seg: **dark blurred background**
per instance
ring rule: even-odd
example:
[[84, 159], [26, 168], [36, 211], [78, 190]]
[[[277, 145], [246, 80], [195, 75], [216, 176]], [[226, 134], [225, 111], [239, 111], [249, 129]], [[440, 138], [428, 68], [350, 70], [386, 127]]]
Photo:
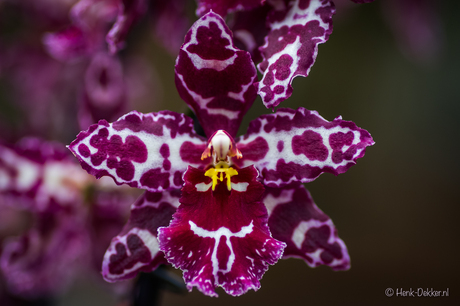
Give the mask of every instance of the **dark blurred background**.
[[[345, 272], [334, 272], [328, 267], [310, 268], [302, 261], [293, 259], [281, 260], [263, 276], [261, 289], [235, 298], [218, 289], [219, 299], [206, 297], [195, 289], [190, 293], [181, 295], [165, 292], [160, 305], [393, 305], [460, 305], [459, 292], [459, 204], [460, 136], [458, 115], [460, 111], [460, 9], [458, 1], [433, 1], [440, 31], [435, 50], [426, 56], [419, 56], [407, 50], [398, 35], [387, 6], [381, 1], [363, 5], [347, 5], [339, 1], [332, 34], [328, 42], [319, 46], [318, 58], [308, 77], [295, 79], [293, 97], [282, 103], [282, 107], [296, 108], [301, 106], [318, 112], [329, 121], [340, 115], [370, 132], [377, 144], [367, 149], [366, 156], [346, 173], [337, 176], [325, 174], [307, 186], [318, 206], [332, 218], [350, 253], [353, 268]], [[139, 111], [148, 112], [166, 109], [185, 113], [188, 109], [178, 96], [174, 84], [174, 58], [153, 41], [141, 42], [133, 38], [127, 45], [136, 53], [149, 59], [156, 72], [158, 92], [153, 102], [136, 105]], [[81, 281], [59, 299], [58, 305], [115, 305], [115, 300], [106, 293], [101, 293], [85, 281]], [[384, 292], [387, 288], [408, 290], [413, 289], [449, 290], [449, 297], [387, 297]], [[244, 133], [250, 120], [267, 111], [259, 98], [249, 112], [240, 131]]]

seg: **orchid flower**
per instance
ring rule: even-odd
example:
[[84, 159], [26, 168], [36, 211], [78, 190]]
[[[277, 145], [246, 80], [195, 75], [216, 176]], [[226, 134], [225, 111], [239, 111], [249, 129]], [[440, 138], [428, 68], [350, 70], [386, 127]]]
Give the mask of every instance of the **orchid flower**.
[[215, 287], [220, 286], [228, 293], [236, 296], [260, 287], [259, 280], [271, 264], [276, 263], [282, 256], [303, 258], [312, 266], [326, 264], [335, 269], [348, 269], [349, 258], [345, 244], [338, 236], [332, 221], [318, 209], [301, 183], [310, 182], [324, 172], [336, 174], [343, 173], [365, 154], [365, 147], [374, 144], [370, 134], [353, 123], [337, 118], [329, 123], [316, 112], [301, 108], [297, 110], [279, 109], [275, 114], [263, 115], [251, 123], [245, 136], [235, 138], [241, 120], [256, 98], [256, 70], [249, 53], [238, 49], [234, 46], [232, 34], [220, 16], [211, 12], [198, 20], [188, 32], [176, 62], [176, 85], [180, 95], [195, 113], [208, 139], [197, 134], [193, 128], [193, 121], [183, 114], [167, 111], [143, 114], [133, 110], [112, 123], [102, 120], [80, 133], [69, 146], [85, 170], [98, 178], [105, 176], [112, 177], [117, 183], [147, 190], [132, 206], [130, 218], [120, 234], [113, 239], [105, 255], [102, 269], [103, 277], [110, 282], [134, 277], [139, 271], [151, 271], [166, 260], [174, 266], [182, 269], [189, 291], [195, 286], [206, 295], [216, 296]]
[[[98, 261], [99, 267], [103, 258], [99, 247], [108, 244], [107, 234], [116, 234], [120, 229], [125, 216], [124, 209], [133, 196], [121, 194], [112, 189], [109, 196], [105, 190], [109, 188], [106, 181], [97, 181], [82, 171], [62, 145], [42, 141], [36, 138], [25, 138], [15, 146], [0, 145], [0, 208], [8, 207], [29, 212], [33, 222], [28, 230], [17, 237], [9, 237], [4, 241], [0, 258], [0, 269], [11, 293], [30, 299], [40, 298], [59, 294], [71, 284], [80, 269], [86, 268], [88, 272], [95, 272], [93, 263]], [[94, 189], [92, 196], [87, 192]], [[101, 222], [101, 212], [104, 216]]]
[[[212, 10], [223, 17], [230, 13], [235, 13], [232, 27], [235, 36], [246, 49], [251, 52], [255, 61], [262, 60], [257, 66], [263, 76], [258, 85], [258, 92], [267, 108], [273, 109], [286, 99], [291, 96], [293, 89], [291, 85], [294, 78], [298, 76], [308, 76], [318, 54], [318, 45], [326, 42], [332, 32], [332, 17], [335, 13], [335, 7], [332, 0], [253, 0], [249, 1], [235, 0], [198, 0], [197, 15], [202, 15]], [[352, 0], [358, 3], [372, 2], [374, 0]]]

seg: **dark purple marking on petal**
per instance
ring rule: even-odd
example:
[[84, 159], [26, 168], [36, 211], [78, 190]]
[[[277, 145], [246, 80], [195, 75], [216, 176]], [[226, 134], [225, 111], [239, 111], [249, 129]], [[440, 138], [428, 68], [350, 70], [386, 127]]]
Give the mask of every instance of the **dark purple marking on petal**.
[[81, 155], [86, 158], [90, 156], [91, 154], [89, 149], [85, 144], [81, 144], [78, 146], [78, 150]]
[[277, 144], [277, 148], [280, 153], [283, 151], [284, 147], [284, 141], [280, 140], [279, 140]]
[[[276, 114], [263, 115], [250, 123], [247, 134], [237, 139], [237, 144], [243, 155], [242, 159], [233, 161], [240, 167], [244, 167], [253, 164], [258, 168], [265, 184], [271, 187], [281, 187], [296, 181], [305, 183], [313, 180], [321, 174], [327, 172], [337, 175], [346, 171], [360, 158], [364, 156], [366, 147], [374, 144], [372, 138], [368, 132], [358, 127], [352, 122], [337, 118], [330, 122], [321, 117], [317, 112], [299, 108], [298, 110], [284, 109], [278, 109]], [[257, 146], [251, 145], [258, 139], [262, 139], [267, 145], [262, 154], [253, 154], [261, 157], [250, 161], [247, 157], [253, 148], [257, 153]], [[282, 144], [282, 153], [280, 149], [280, 140]]]
[[293, 152], [297, 155], [304, 154], [308, 159], [313, 160], [325, 161], [329, 154], [327, 147], [323, 143], [323, 139], [320, 134], [313, 131], [307, 130], [302, 135], [298, 136], [294, 136], [292, 139], [292, 148]]
[[336, 11], [331, 1], [310, 0], [312, 1], [297, 0], [286, 3], [279, 1], [277, 6], [270, 13], [267, 18], [270, 31], [265, 40], [265, 44], [259, 49], [264, 59], [257, 67], [264, 75], [259, 85], [259, 94], [267, 108], [273, 108], [292, 94], [292, 80], [297, 76], [307, 76], [316, 59], [319, 44], [326, 42], [332, 32], [332, 16]]
[[308, 191], [301, 185], [282, 188], [267, 188], [264, 198], [264, 202], [269, 212], [269, 225], [273, 237], [288, 244], [283, 256], [285, 258], [294, 257], [304, 259], [309, 266], [314, 267], [321, 265], [328, 265], [334, 270], [347, 270], [350, 266], [350, 260], [347, 249], [343, 241], [338, 237], [336, 229], [330, 218], [317, 207]]
[[109, 270], [111, 274], [122, 274], [125, 270], [130, 269], [139, 262], [144, 264], [149, 262], [151, 260], [151, 256], [150, 252], [147, 247], [144, 246], [142, 240], [136, 235], [132, 234], [127, 237], [127, 245], [128, 249], [126, 249], [125, 245], [121, 243], [116, 244], [116, 253], [110, 256]]
[[169, 173], [162, 173], [161, 168], [156, 168], [154, 169], [148, 170], [147, 172], [143, 174], [140, 180], [140, 183], [144, 186], [148, 187], [152, 189], [159, 189], [160, 185], [163, 189], [165, 189], [169, 188]]
[[232, 35], [222, 18], [218, 15], [211, 12], [202, 17], [195, 23], [187, 34], [179, 55], [176, 61], [175, 72], [176, 86], [181, 97], [195, 112], [208, 137], [218, 130], [225, 130], [233, 137], [239, 128], [242, 118], [254, 101], [256, 96], [256, 88], [254, 84], [257, 78], [256, 70], [249, 53], [238, 49], [234, 46]]
[[183, 185], [183, 181], [182, 178], [183, 172], [178, 171], [174, 173], [174, 182], [175, 186], [179, 186]]
[[196, 287], [206, 295], [216, 296], [215, 287], [220, 286], [229, 294], [236, 296], [240, 295], [251, 289], [257, 290], [260, 286], [259, 280], [268, 268], [268, 264], [274, 264], [281, 255], [284, 245], [270, 237], [270, 233], [266, 224], [266, 210], [264, 206], [259, 200], [264, 187], [256, 181], [257, 172], [253, 166], [237, 170], [239, 174], [231, 177], [232, 186], [237, 186], [229, 193], [225, 183], [217, 183], [215, 191], [211, 190], [209, 177], [204, 176], [205, 171], [190, 167], [184, 175], [185, 184], [182, 190], [181, 204], [174, 215], [173, 220], [169, 226], [158, 230], [159, 234], [160, 248], [170, 263], [184, 271], [184, 278], [189, 289]]
[[267, 142], [264, 138], [260, 137], [257, 137], [252, 141], [246, 144], [238, 144], [237, 146], [243, 156], [243, 158], [235, 162], [240, 165], [242, 161], [248, 160], [253, 161], [257, 161], [262, 159], [265, 158], [265, 157], [269, 150], [269, 146]]
[[203, 152], [206, 148], [206, 143], [201, 144], [197, 145], [189, 141], [184, 141], [186, 142], [183, 142], [180, 148], [180, 155], [182, 160], [193, 164], [198, 164], [202, 163], [206, 165], [210, 163], [210, 158], [206, 158], [205, 160], [201, 160], [201, 157]]

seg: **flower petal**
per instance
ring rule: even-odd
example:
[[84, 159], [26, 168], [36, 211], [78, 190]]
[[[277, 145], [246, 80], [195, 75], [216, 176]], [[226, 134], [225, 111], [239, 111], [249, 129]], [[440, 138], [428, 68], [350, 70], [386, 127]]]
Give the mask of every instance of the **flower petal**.
[[262, 62], [262, 56], [259, 49], [264, 43], [265, 37], [268, 33], [269, 29], [266, 24], [267, 15], [272, 7], [265, 5], [248, 11], [240, 11], [235, 13], [231, 28], [232, 32], [233, 32], [235, 44], [242, 49], [250, 52], [254, 63]]
[[57, 60], [63, 61], [67, 61], [83, 57], [89, 55], [97, 48], [97, 44], [93, 41], [91, 37], [79, 27], [72, 25], [65, 29], [55, 33], [46, 33], [43, 37], [43, 43], [48, 53]]
[[346, 270], [350, 268], [350, 258], [345, 243], [338, 237], [336, 229], [330, 218], [317, 207], [308, 191], [301, 185], [289, 188], [267, 188], [263, 201], [266, 206], [269, 213], [269, 219], [268, 223], [272, 234], [275, 239], [285, 242], [287, 246], [283, 254], [283, 258], [295, 257], [304, 259], [307, 264], [311, 267], [316, 267], [320, 265], [328, 265], [334, 270]]
[[198, 6], [196, 12], [197, 16], [200, 16], [212, 10], [216, 13], [224, 17], [229, 13], [236, 11], [243, 10], [248, 10], [259, 6], [267, 0], [205, 0], [197, 0]]
[[116, 20], [106, 37], [107, 44], [108, 42], [109, 49], [112, 54], [117, 52], [124, 47], [126, 38], [131, 27], [146, 13], [147, 9], [147, 0], [119, 0], [118, 7], [118, 15]]
[[300, 107], [297, 111], [289, 109], [278, 109], [277, 113], [262, 116], [252, 121], [244, 138], [236, 139], [237, 145], [243, 156], [240, 160], [232, 160], [240, 167], [254, 164], [261, 174], [264, 184], [271, 187], [280, 187], [285, 186], [292, 182], [309, 182], [315, 180], [321, 173], [328, 172], [336, 175], [346, 172], [351, 166], [355, 164], [357, 159], [363, 157], [366, 147], [375, 144], [367, 131], [358, 127], [352, 122], [341, 120], [340, 116], [329, 123], [315, 111], [310, 111]]
[[68, 286], [76, 274], [79, 260], [86, 261], [88, 253], [89, 237], [84, 224], [74, 215], [48, 213], [38, 215], [37, 224], [33, 227], [23, 236], [6, 241], [0, 260], [0, 267], [11, 292], [20, 296], [28, 298], [37, 298], [49, 295], [55, 296]]
[[165, 252], [165, 256], [170, 263], [184, 271], [184, 278], [190, 291], [194, 286], [205, 294], [211, 296], [216, 296], [215, 287], [220, 285], [229, 294], [236, 296], [240, 295], [251, 289], [257, 290], [260, 286], [259, 280], [268, 268], [268, 264], [274, 264], [282, 255], [285, 244], [272, 238], [267, 225], [267, 216], [265, 206], [259, 201], [263, 191], [263, 186], [256, 181], [257, 171], [253, 166], [238, 170], [238, 174], [231, 177], [232, 190], [228, 191], [225, 183], [218, 183], [214, 192], [211, 189], [212, 182], [210, 178], [204, 175], [204, 171], [189, 167], [184, 176], [185, 184], [182, 190], [183, 194], [180, 200], [181, 204], [175, 214], [169, 227], [159, 229], [160, 249]]
[[136, 111], [132, 111], [110, 124], [103, 120], [92, 126], [86, 131], [80, 133], [74, 141], [70, 144], [69, 148], [77, 157], [85, 170], [96, 177], [109, 176], [113, 178], [117, 184], [127, 184], [133, 187], [145, 189], [154, 192], [172, 188], [180, 188], [182, 184], [182, 174], [190, 163], [199, 167], [209, 163], [209, 159], [201, 161], [200, 157], [206, 145], [206, 140], [194, 133], [192, 120], [184, 115], [168, 111], [163, 111], [156, 113], [143, 114]]
[[259, 84], [259, 94], [267, 108], [273, 108], [292, 95], [292, 88], [291, 84], [294, 77], [299, 76], [307, 76], [316, 59], [319, 44], [326, 42], [332, 32], [332, 16], [335, 12], [334, 4], [330, 1], [310, 0], [312, 1], [298, 0], [289, 2], [288, 6], [280, 0], [277, 4], [267, 20], [271, 30], [265, 40], [265, 44], [260, 49], [264, 60], [257, 66], [264, 75]]
[[102, 268], [102, 274], [105, 280], [111, 282], [134, 277], [139, 271], [151, 272], [161, 264], [167, 263], [162, 252], [160, 252], [157, 237], [157, 228], [168, 225], [174, 212], [179, 204], [180, 190], [169, 191], [152, 193], [147, 191], [131, 206], [131, 214], [128, 222], [119, 235], [112, 239], [110, 246], [104, 256]]
[[183, 100], [194, 110], [208, 137], [214, 132], [220, 129], [225, 130], [234, 137], [240, 125], [242, 118], [252, 104], [256, 97], [256, 90], [254, 83], [257, 78], [256, 70], [249, 53], [236, 48], [233, 43], [232, 34], [221, 17], [211, 12], [199, 19], [192, 27], [186, 35], [184, 44], [176, 61], [175, 78], [178, 91]]
[[24, 138], [14, 147], [0, 146], [0, 197], [3, 202], [18, 207], [26, 208], [33, 211], [44, 211], [58, 209], [77, 205], [83, 199], [79, 188], [94, 180], [89, 176], [81, 171], [80, 167], [73, 160], [70, 154], [66, 153], [65, 147], [56, 143], [43, 141], [36, 138]]
[[79, 117], [80, 128], [85, 129], [94, 123], [102, 119], [110, 121], [115, 120], [123, 114], [122, 110], [124, 109], [126, 102], [126, 90], [122, 66], [120, 60], [115, 56], [111, 56], [103, 51], [94, 55], [85, 73], [85, 85], [78, 117]]

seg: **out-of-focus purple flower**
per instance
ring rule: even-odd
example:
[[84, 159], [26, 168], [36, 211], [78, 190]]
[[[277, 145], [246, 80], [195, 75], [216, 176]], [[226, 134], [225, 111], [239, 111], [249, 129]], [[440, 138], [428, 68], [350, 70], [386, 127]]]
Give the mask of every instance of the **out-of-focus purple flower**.
[[[0, 209], [10, 207], [27, 211], [33, 216], [33, 224], [22, 236], [8, 238], [4, 242], [0, 259], [0, 267], [10, 292], [19, 296], [32, 299], [56, 295], [71, 284], [75, 276], [83, 269], [90, 272], [94, 270], [93, 261], [102, 261], [101, 245], [107, 245], [110, 239], [106, 234], [119, 231], [125, 216], [127, 205], [132, 200], [132, 196], [121, 197], [119, 192], [108, 195], [101, 184], [80, 170], [63, 146], [55, 143], [44, 142], [35, 138], [24, 139], [16, 146], [0, 145]], [[108, 218], [100, 222], [102, 211]]]
[[188, 4], [192, 2], [188, 0], [170, 0], [168, 1], [153, 1], [150, 8], [151, 19], [149, 18], [153, 28], [154, 37], [160, 41], [163, 46], [172, 54], [176, 56], [179, 49], [183, 42], [183, 39], [192, 22], [188, 16], [187, 10], [188, 8]]
[[102, 119], [110, 120], [114, 120], [122, 114], [126, 105], [126, 89], [123, 71], [123, 67], [117, 57], [102, 52], [96, 54], [92, 57], [91, 61], [86, 70], [84, 78], [84, 89], [80, 101], [81, 105], [79, 109], [79, 118], [80, 128], [85, 129], [90, 125]]
[[58, 129], [66, 123], [68, 127], [73, 127], [71, 123], [72, 118], [67, 117], [67, 109], [71, 107], [78, 84], [78, 77], [80, 73], [80, 66], [67, 66], [49, 57], [40, 49], [15, 43], [4, 48], [0, 60], [5, 81], [8, 85], [11, 107], [16, 110], [18, 116], [11, 118], [2, 118], [8, 125], [8, 132], [3, 134], [1, 138], [12, 142], [26, 135], [31, 135], [45, 137], [60, 137], [63, 130]]
[[184, 271], [184, 278], [189, 289], [196, 287], [206, 295], [216, 296], [215, 287], [220, 286], [230, 295], [240, 295], [251, 289], [257, 290], [260, 286], [259, 280], [271, 264], [283, 256], [302, 258], [311, 266], [327, 265], [336, 270], [349, 269], [349, 256], [345, 245], [338, 235], [332, 221], [316, 207], [311, 197], [301, 184], [312, 181], [325, 172], [339, 174], [346, 171], [364, 155], [366, 147], [374, 143], [368, 132], [339, 117], [329, 123], [315, 111], [280, 109], [274, 114], [262, 116], [252, 122], [246, 135], [234, 139], [242, 118], [256, 98], [257, 73], [250, 54], [235, 47], [231, 32], [219, 15], [210, 12], [198, 20], [188, 32], [176, 62], [176, 84], [179, 94], [195, 113], [205, 132], [207, 139], [198, 135], [193, 129], [193, 121], [184, 115], [168, 111], [145, 114], [133, 111], [123, 116], [113, 123], [102, 120], [79, 134], [69, 147], [87, 172], [97, 177], [110, 176], [115, 182], [146, 190], [145, 194], [132, 205], [130, 218], [120, 234], [114, 238], [104, 258], [103, 277], [111, 282], [132, 277], [140, 271], [151, 271], [166, 260]]
[[56, 58], [60, 60], [67, 61], [89, 56], [97, 52], [107, 49], [113, 54], [117, 52], [124, 47], [125, 40], [130, 29], [145, 13], [147, 9], [147, 4], [146, 0], [81, 0], [71, 8], [70, 14], [72, 25], [61, 31], [54, 33], [49, 33], [44, 36], [43, 41], [49, 53]]

